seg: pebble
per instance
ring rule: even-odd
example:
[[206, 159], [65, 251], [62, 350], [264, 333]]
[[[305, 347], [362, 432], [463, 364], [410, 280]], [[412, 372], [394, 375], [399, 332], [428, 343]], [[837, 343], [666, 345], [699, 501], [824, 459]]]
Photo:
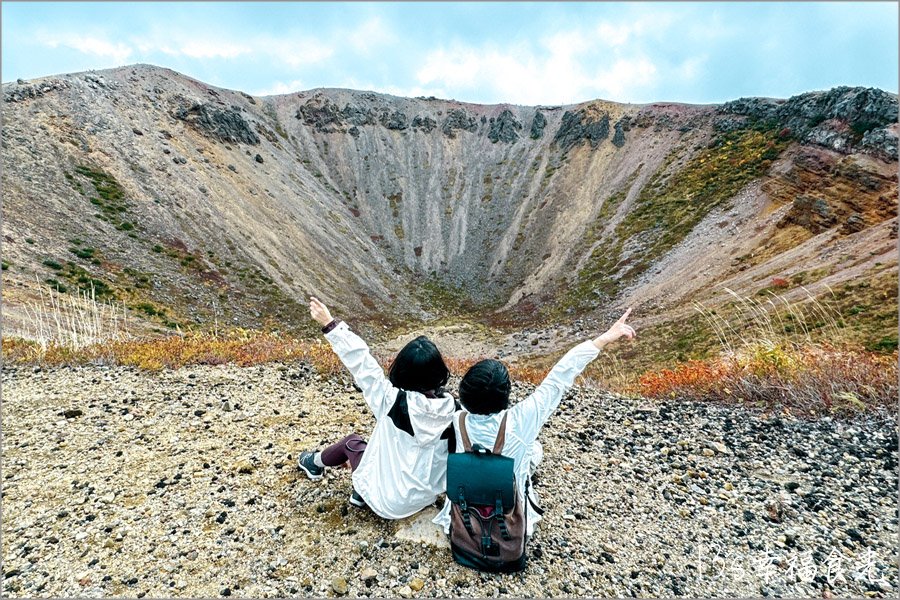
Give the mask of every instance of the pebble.
[[418, 578], [413, 578], [409, 583], [409, 587], [414, 591], [418, 592], [424, 587], [424, 583], [422, 579]]
[[413, 594], [412, 588], [408, 585], [404, 585], [398, 589], [398, 593], [400, 597], [407, 598], [411, 598]]
[[347, 593], [348, 587], [346, 580], [342, 577], [336, 577], [332, 579], [331, 586], [334, 592], [339, 595], [343, 595]]
[[378, 575], [377, 571], [371, 568], [365, 568], [360, 574], [360, 578], [365, 581], [374, 580]]

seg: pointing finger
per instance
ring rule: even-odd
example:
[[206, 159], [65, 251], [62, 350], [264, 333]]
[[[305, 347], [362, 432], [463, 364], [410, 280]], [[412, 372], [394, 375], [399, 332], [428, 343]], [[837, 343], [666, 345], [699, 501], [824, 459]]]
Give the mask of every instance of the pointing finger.
[[632, 310], [632, 308], [628, 308], [624, 314], [623, 315], [618, 321], [620, 323], [624, 323], [630, 314]]

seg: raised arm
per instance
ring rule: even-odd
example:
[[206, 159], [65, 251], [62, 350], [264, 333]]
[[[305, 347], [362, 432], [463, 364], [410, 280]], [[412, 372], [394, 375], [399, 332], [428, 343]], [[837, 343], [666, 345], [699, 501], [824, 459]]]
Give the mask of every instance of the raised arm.
[[542, 426], [557, 407], [563, 395], [574, 383], [575, 379], [593, 359], [597, 357], [600, 349], [622, 337], [631, 340], [636, 336], [634, 329], [625, 322], [631, 312], [630, 307], [621, 318], [608, 330], [591, 341], [586, 341], [569, 350], [556, 364], [541, 383], [529, 397], [514, 406], [511, 410], [516, 412], [516, 420], [522, 428], [519, 433], [526, 442], [536, 439]]
[[374, 416], [378, 419], [382, 418], [393, 404], [398, 390], [389, 381], [381, 367], [371, 354], [367, 345], [360, 337], [351, 331], [345, 322], [333, 318], [325, 305], [315, 297], [310, 297], [310, 313], [313, 319], [323, 326], [323, 332], [337, 355], [353, 376]]

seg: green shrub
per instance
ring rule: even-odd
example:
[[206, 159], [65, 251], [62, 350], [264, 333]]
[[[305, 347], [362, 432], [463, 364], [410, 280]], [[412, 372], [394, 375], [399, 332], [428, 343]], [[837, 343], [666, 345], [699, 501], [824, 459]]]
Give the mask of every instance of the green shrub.
[[89, 259], [93, 258], [95, 250], [94, 248], [69, 248], [70, 252], [83, 259]]
[[851, 129], [855, 135], [860, 138], [867, 132], [876, 128], [879, 126], [879, 123], [875, 121], [858, 120], [851, 124]]
[[30, 244], [34, 244], [35, 242], [35, 240], [29, 237], [30, 238], [26, 238], [26, 243]]
[[898, 338], [895, 336], [891, 337], [885, 337], [867, 347], [868, 350], [876, 352], [885, 352], [889, 353], [898, 350]]
[[43, 264], [55, 270], [61, 270], [63, 267], [58, 262], [48, 259], [43, 261]]
[[156, 308], [150, 303], [146, 302], [142, 302], [135, 306], [136, 309], [141, 311], [145, 313], [150, 316], [155, 316], [158, 314]]
[[53, 278], [49, 278], [44, 281], [47, 283], [53, 288], [57, 290], [58, 292], [62, 293], [66, 293], [69, 289], [57, 280]]

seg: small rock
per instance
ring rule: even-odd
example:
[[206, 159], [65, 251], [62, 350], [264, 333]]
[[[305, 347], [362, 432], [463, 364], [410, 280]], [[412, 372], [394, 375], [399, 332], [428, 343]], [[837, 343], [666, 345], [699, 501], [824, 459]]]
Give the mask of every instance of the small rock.
[[221, 411], [222, 410], [226, 412], [230, 412], [233, 410], [233, 406], [230, 401], [226, 400], [222, 403], [221, 407]]
[[366, 568], [361, 572], [360, 577], [363, 581], [368, 581], [373, 580], [377, 577], [378, 573], [374, 569], [370, 568]]
[[230, 588], [224, 588], [220, 593], [221, 596], [225, 596], [226, 597], [231, 595], [231, 593], [232, 593]]
[[80, 409], [69, 409], [61, 413], [64, 418], [71, 419], [83, 415], [83, 411]]
[[336, 577], [331, 581], [331, 586], [335, 593], [339, 595], [346, 594], [348, 590], [348, 586], [345, 578], [341, 577]]
[[255, 157], [255, 161], [258, 163], [262, 164], [264, 162], [263, 157], [259, 154], [257, 153]]
[[414, 591], [418, 592], [424, 587], [424, 583], [422, 579], [418, 578], [413, 578], [409, 583], [409, 587]]
[[409, 585], [405, 585], [398, 589], [398, 593], [401, 597], [406, 598], [411, 598], [413, 593], [411, 588]]

